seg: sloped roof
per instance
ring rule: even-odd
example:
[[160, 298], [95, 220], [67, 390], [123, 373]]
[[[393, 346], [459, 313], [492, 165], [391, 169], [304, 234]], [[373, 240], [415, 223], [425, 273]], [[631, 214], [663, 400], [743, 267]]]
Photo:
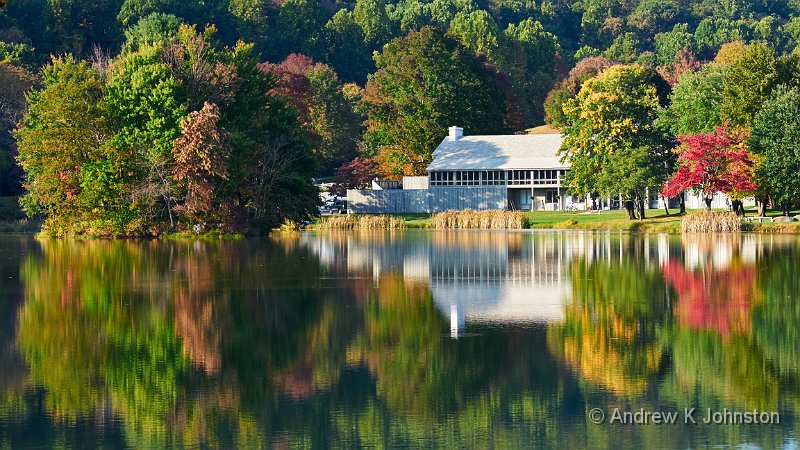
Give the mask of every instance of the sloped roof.
[[500, 170], [523, 169], [567, 169], [569, 165], [561, 162], [557, 152], [562, 142], [562, 137], [558, 134], [541, 134], [537, 135], [504, 135], [482, 136], [465, 136], [455, 141], [445, 138], [433, 153], [434, 160], [428, 167], [428, 171], [451, 170]]

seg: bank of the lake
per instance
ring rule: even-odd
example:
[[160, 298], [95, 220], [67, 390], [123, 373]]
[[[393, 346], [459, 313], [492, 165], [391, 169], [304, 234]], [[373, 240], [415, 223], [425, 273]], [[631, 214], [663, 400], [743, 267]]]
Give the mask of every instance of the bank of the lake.
[[[620, 210], [588, 212], [579, 211], [547, 211], [525, 212], [528, 220], [527, 229], [560, 229], [603, 230], [635, 232], [681, 233], [681, 222], [684, 217], [673, 211], [668, 215], [664, 210], [648, 210], [644, 220], [628, 220], [626, 211]], [[397, 228], [416, 229], [432, 228], [431, 221], [432, 214], [390, 214], [385, 216], [393, 218], [398, 225]], [[761, 233], [800, 233], [800, 222], [784, 223], [747, 223], [746, 231]], [[312, 229], [322, 229], [326, 228], [322, 223], [334, 216], [323, 216], [308, 226]], [[768, 212], [768, 217], [776, 217], [782, 214], [777, 211]], [[752, 217], [756, 215], [755, 211], [747, 211], [747, 215]]]

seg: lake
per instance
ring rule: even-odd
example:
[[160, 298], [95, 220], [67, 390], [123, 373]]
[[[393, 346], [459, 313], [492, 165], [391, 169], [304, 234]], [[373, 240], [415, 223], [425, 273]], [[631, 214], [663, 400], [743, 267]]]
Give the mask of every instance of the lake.
[[798, 448], [800, 389], [800, 237], [783, 235], [640, 235], [611, 232], [435, 232], [410, 230], [401, 232], [304, 233], [277, 238], [210, 241], [39, 241], [27, 236], [0, 235], [0, 448], [234, 448], [466, 447], [471, 448], [703, 448], [723, 446]]

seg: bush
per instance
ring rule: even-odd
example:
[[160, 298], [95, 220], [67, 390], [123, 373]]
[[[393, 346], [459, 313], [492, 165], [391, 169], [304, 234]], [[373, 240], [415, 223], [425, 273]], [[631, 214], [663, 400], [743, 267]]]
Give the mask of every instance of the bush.
[[430, 227], [434, 229], [521, 229], [528, 228], [529, 224], [527, 215], [520, 211], [504, 211], [498, 210], [476, 211], [468, 209], [463, 211], [454, 211], [452, 210], [440, 213], [435, 213], [431, 218]]
[[405, 227], [402, 218], [386, 215], [350, 215], [340, 215], [322, 219], [317, 225], [317, 229], [326, 230], [368, 230], [391, 229], [400, 229]]
[[743, 228], [743, 222], [737, 215], [732, 212], [719, 212], [705, 211], [689, 214], [683, 219], [681, 224], [682, 232], [687, 233], [701, 233], [724, 232], [740, 232]]

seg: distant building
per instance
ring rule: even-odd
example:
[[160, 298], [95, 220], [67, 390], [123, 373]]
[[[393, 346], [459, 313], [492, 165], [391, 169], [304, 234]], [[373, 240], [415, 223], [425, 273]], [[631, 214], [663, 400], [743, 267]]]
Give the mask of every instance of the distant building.
[[567, 208], [582, 209], [586, 206], [583, 199], [566, 195], [563, 180], [569, 166], [561, 162], [557, 153], [563, 140], [559, 134], [524, 135], [464, 136], [461, 127], [451, 127], [448, 135], [432, 154], [434, 158], [428, 169], [428, 177], [404, 177], [399, 189], [381, 187], [371, 190], [348, 190], [348, 207], [352, 213], [405, 213], [471, 209], [478, 210], [498, 209], [505, 210], [559, 210]]
[[[621, 207], [621, 198], [584, 198], [568, 195], [564, 180], [570, 164], [562, 162], [558, 152], [564, 139], [559, 134], [465, 136], [461, 127], [450, 127], [448, 135], [433, 152], [433, 160], [427, 169], [428, 177], [404, 177], [402, 182], [373, 182], [373, 190], [348, 190], [348, 210], [352, 213], [425, 213], [467, 209], [480, 210], [516, 210], [533, 211], [552, 210], [617, 209]], [[705, 206], [700, 195], [686, 193], [686, 203], [688, 208], [701, 208]], [[648, 194], [648, 208], [663, 208], [663, 199], [654, 191]], [[714, 196], [713, 208], [723, 208], [729, 205], [729, 199], [721, 194]], [[674, 199], [670, 204], [671, 209], [678, 206]]]
[[506, 200], [505, 209], [518, 210], [559, 210], [583, 200], [565, 195], [563, 179], [570, 166], [562, 162], [557, 154], [563, 140], [560, 134], [523, 135], [463, 136], [463, 130], [458, 127], [450, 127], [448, 136], [433, 153], [434, 159], [428, 167], [430, 188], [472, 187], [480, 186], [495, 187], [503, 193]]

